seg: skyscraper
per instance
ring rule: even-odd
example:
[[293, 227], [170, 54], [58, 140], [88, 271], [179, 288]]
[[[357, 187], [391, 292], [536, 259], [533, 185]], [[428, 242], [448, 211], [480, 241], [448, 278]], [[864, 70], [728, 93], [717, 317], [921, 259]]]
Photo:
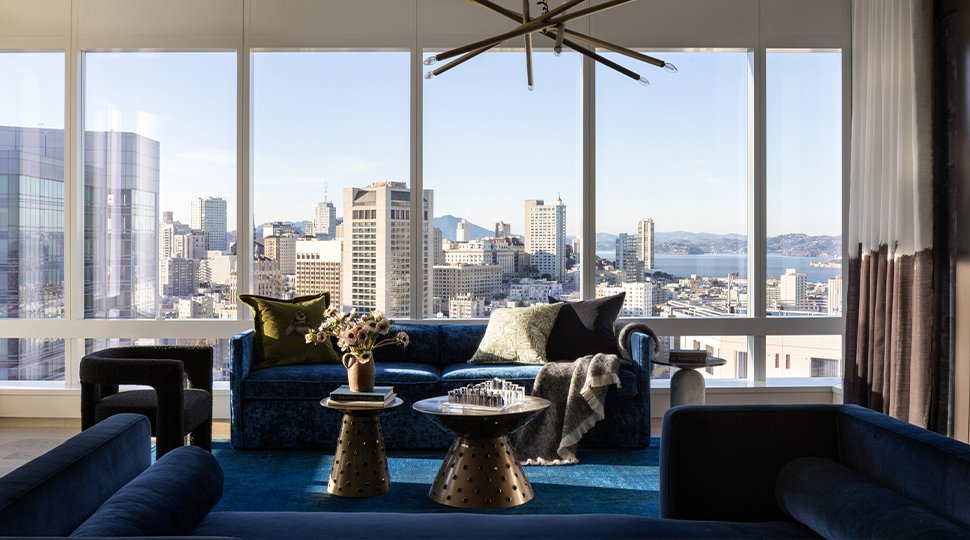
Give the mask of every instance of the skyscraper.
[[783, 307], [787, 309], [807, 309], [807, 291], [806, 274], [798, 274], [795, 268], [789, 268], [780, 278], [779, 288], [780, 292], [780, 301]]
[[207, 249], [215, 251], [228, 251], [227, 226], [227, 203], [225, 199], [215, 197], [195, 198], [191, 203], [191, 218], [190, 225], [192, 229], [197, 229], [209, 232], [209, 240], [210, 244]]
[[637, 257], [643, 262], [642, 269], [654, 269], [654, 244], [655, 240], [654, 231], [654, 221], [650, 218], [639, 220], [637, 231]]
[[337, 219], [335, 206], [330, 202], [326, 200], [317, 204], [315, 211], [315, 216], [313, 222], [313, 231], [315, 236], [322, 240], [333, 240], [336, 236], [336, 225]]
[[472, 240], [471, 225], [465, 218], [461, 218], [463, 219], [457, 224], [456, 235], [456, 241], [461, 242], [467, 242]]
[[[344, 308], [367, 312], [378, 309], [390, 318], [409, 318], [411, 314], [410, 289], [410, 227], [411, 217], [410, 202], [412, 193], [404, 182], [377, 182], [366, 188], [348, 188], [344, 189], [343, 252], [342, 300]], [[431, 314], [431, 289], [428, 282], [431, 270], [429, 251], [432, 240], [433, 190], [424, 190], [422, 223], [423, 277], [425, 294], [423, 310], [418, 313]]]
[[625, 277], [624, 281], [633, 283], [642, 281], [641, 263], [637, 256], [638, 238], [621, 232], [616, 240], [616, 263], [617, 269], [625, 273]]
[[511, 236], [511, 225], [502, 221], [498, 221], [495, 225], [495, 232], [494, 237], [499, 238], [507, 237]]
[[530, 265], [535, 267], [539, 276], [548, 275], [552, 280], [561, 281], [565, 278], [565, 265], [567, 257], [565, 241], [566, 215], [566, 207], [562, 202], [561, 197], [557, 197], [556, 203], [552, 205], [546, 205], [540, 200], [525, 200], [526, 220], [525, 250], [530, 256]]

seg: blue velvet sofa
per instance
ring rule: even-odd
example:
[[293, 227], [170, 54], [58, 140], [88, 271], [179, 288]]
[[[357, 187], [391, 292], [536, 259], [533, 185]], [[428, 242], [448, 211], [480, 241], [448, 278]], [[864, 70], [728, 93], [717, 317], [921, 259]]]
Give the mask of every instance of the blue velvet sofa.
[[436, 539], [521, 538], [565, 540], [575, 538], [970, 538], [970, 446], [856, 406], [818, 405], [783, 405], [680, 407], [669, 410], [664, 421], [659, 462], [660, 518], [608, 514], [536, 515], [469, 514], [457, 511], [435, 514], [300, 512], [210, 512], [222, 495], [224, 475], [214, 456], [197, 447], [178, 447], [151, 465], [149, 421], [142, 415], [120, 414], [105, 420], [0, 479], [0, 538], [65, 537], [197, 537], [251, 540], [299, 538], [304, 540], [418, 538]]
[[[453, 389], [497, 377], [525, 386], [529, 394], [540, 365], [474, 365], [466, 363], [474, 354], [485, 333], [486, 325], [394, 324], [390, 332], [405, 331], [410, 337], [410, 345], [405, 349], [386, 347], [375, 350], [376, 384], [393, 386], [404, 405], [381, 413], [381, 424], [386, 446], [393, 449], [412, 448], [448, 448], [453, 438], [411, 407], [416, 401], [444, 394]], [[230, 402], [232, 447], [237, 448], [334, 448], [337, 438], [340, 413], [320, 406], [320, 400], [348, 380], [343, 365], [315, 365], [283, 366], [252, 370], [257, 361], [253, 330], [232, 337], [230, 343], [231, 365]], [[607, 395], [605, 417], [584, 436], [580, 446], [615, 447], [647, 447], [650, 442], [650, 337], [644, 333], [632, 332], [628, 346], [633, 361], [631, 367], [620, 370], [621, 387], [611, 387]]]

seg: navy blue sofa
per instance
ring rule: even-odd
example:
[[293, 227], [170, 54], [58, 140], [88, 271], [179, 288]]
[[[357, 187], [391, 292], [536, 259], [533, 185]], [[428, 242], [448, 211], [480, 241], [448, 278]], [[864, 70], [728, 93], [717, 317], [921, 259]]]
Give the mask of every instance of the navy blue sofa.
[[[445, 394], [449, 390], [497, 377], [525, 386], [529, 394], [540, 365], [468, 365], [484, 335], [487, 325], [394, 324], [390, 332], [405, 331], [410, 337], [410, 345], [405, 349], [386, 347], [375, 350], [376, 384], [393, 386], [404, 405], [381, 413], [382, 430], [387, 448], [449, 448], [453, 438], [411, 407], [416, 401]], [[284, 366], [252, 370], [257, 361], [254, 334], [251, 330], [234, 336], [230, 341], [231, 361], [230, 403], [231, 421], [231, 444], [235, 448], [334, 448], [337, 438], [340, 413], [320, 406], [320, 400], [340, 385], [347, 383], [347, 372], [341, 364]], [[646, 333], [632, 332], [628, 346], [634, 363], [620, 372], [621, 387], [611, 387], [607, 395], [605, 417], [583, 437], [581, 447], [645, 447], [650, 445], [650, 339]]]
[[150, 425], [145, 416], [126, 414], [112, 416], [0, 479], [0, 538], [71, 537], [117, 538], [138, 536], [261, 539], [362, 539], [421, 538], [433, 539], [524, 538], [545, 539], [602, 538], [970, 538], [970, 446], [856, 406], [818, 405], [784, 405], [680, 407], [669, 410], [664, 423], [659, 461], [661, 518], [602, 514], [550, 515], [466, 514], [459, 511], [437, 514], [298, 512], [210, 512], [223, 493], [223, 473], [214, 456], [197, 447], [180, 447], [150, 465]]

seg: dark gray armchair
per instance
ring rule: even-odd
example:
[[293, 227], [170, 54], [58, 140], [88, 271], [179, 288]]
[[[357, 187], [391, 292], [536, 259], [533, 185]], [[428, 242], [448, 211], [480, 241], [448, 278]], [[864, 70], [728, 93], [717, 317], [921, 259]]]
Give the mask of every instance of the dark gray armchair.
[[[211, 451], [212, 429], [212, 380], [213, 348], [209, 346], [134, 346], [109, 348], [84, 356], [80, 364], [82, 431], [117, 413], [134, 413], [146, 415], [150, 421], [152, 435], [156, 437], [156, 459], [175, 448], [182, 446], [185, 436], [189, 435], [189, 444]], [[153, 390], [131, 390], [119, 392], [119, 385], [149, 385]]]

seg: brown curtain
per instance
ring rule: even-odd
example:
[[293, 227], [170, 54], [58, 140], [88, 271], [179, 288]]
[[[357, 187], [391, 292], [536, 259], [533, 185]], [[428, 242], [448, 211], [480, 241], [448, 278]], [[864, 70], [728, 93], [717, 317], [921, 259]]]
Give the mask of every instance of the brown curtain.
[[846, 336], [846, 369], [844, 377], [844, 402], [858, 404], [923, 427], [932, 428], [931, 419], [939, 416], [935, 382], [939, 380], [939, 362], [933, 359], [937, 354], [933, 347], [934, 317], [933, 301], [934, 293], [933, 252], [928, 248], [913, 255], [891, 257], [888, 246], [882, 245], [879, 249], [850, 259], [848, 270], [848, 304]]

